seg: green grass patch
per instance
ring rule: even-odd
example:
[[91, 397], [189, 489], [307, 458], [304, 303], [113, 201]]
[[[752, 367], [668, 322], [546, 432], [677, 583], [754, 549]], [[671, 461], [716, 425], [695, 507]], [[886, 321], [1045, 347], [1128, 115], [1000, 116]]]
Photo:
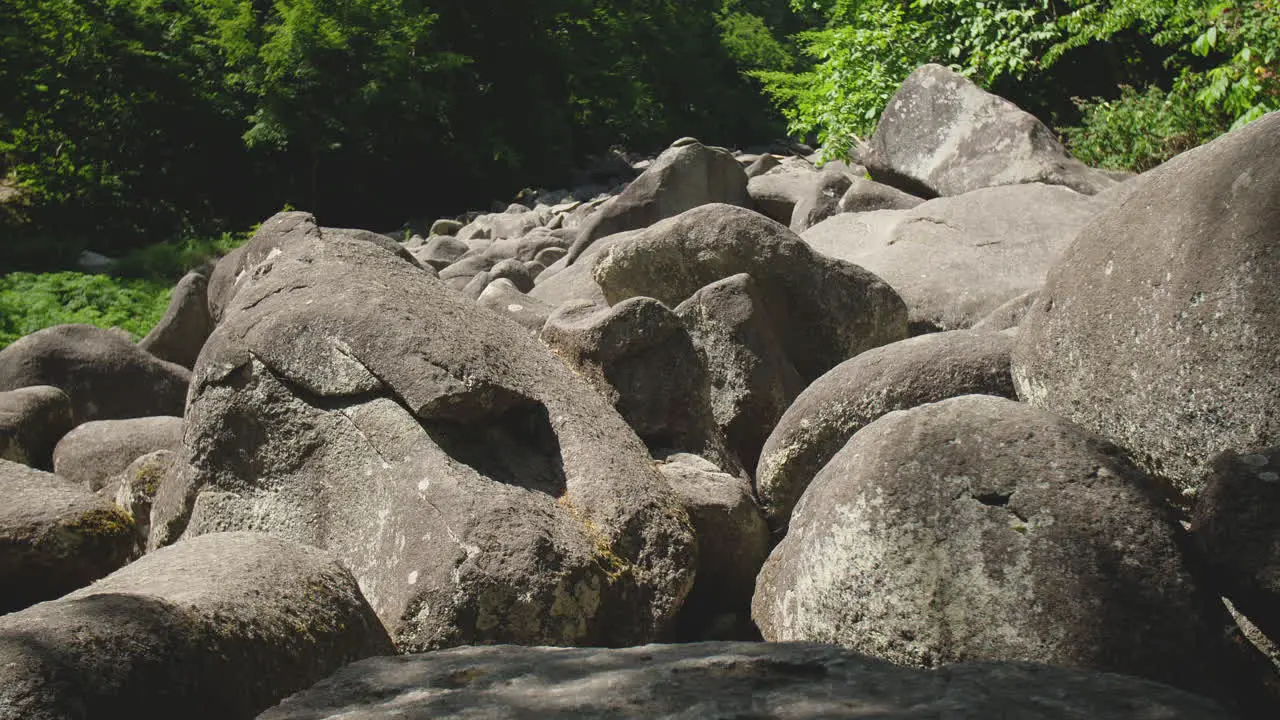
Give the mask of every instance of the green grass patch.
[[163, 314], [167, 307], [172, 289], [171, 282], [142, 279], [130, 279], [73, 272], [42, 273], [13, 273], [0, 277], [0, 349], [23, 336], [54, 325], [81, 323], [107, 328], [115, 327], [127, 331], [136, 341], [146, 335]]

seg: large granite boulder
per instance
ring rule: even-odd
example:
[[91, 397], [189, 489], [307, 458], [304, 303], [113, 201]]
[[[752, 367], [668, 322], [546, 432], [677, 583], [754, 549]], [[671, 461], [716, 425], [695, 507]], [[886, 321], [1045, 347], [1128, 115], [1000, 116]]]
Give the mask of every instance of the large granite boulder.
[[183, 422], [181, 417], [161, 416], [154, 417], [96, 421], [79, 425], [59, 442], [53, 454], [53, 470], [60, 476], [95, 491], [105, 486], [109, 478], [122, 472], [137, 458], [158, 450], [178, 450], [182, 445]]
[[70, 398], [59, 388], [48, 386], [30, 386], [0, 393], [0, 459], [21, 463], [43, 470], [52, 469], [52, 452], [58, 441], [75, 426], [74, 414]]
[[1233, 716], [1209, 700], [1153, 682], [1130, 677], [1019, 663], [963, 663], [929, 671], [900, 667], [826, 644], [708, 643], [657, 645], [612, 650], [592, 648], [469, 647], [419, 655], [374, 658], [354, 663], [262, 714], [259, 720], [317, 720], [342, 717], [362, 720], [491, 718], [499, 720], [599, 718], [617, 720], [645, 717], [739, 720], [750, 718], [785, 718], [789, 720], [869, 719], [1026, 720], [1229, 720]]
[[1041, 183], [1066, 186], [1078, 192], [1091, 195], [1116, 184], [1114, 180], [1072, 158], [1047, 126], [1009, 101], [987, 92], [966, 78], [939, 64], [926, 64], [912, 73], [888, 102], [862, 159], [872, 179], [924, 197], [958, 195], [988, 187], [1027, 183]]
[[857, 432], [814, 480], [795, 509], [788, 534], [767, 561], [758, 579], [752, 611], [765, 639], [832, 642], [900, 664], [931, 668], [960, 660], [1017, 660], [1137, 675], [1210, 696], [1249, 717], [1273, 717], [1277, 711], [1276, 674], [1264, 657], [1247, 645], [1216, 596], [1201, 586], [1188, 568], [1180, 549], [1182, 531], [1157, 483], [1128, 462], [1120, 449], [1053, 415], [1006, 399], [974, 394], [888, 414]]
[[168, 308], [157, 324], [137, 345], [158, 358], [191, 369], [215, 323], [209, 313], [208, 298], [208, 280], [203, 274], [192, 272], [182, 278], [173, 290]]
[[748, 209], [722, 204], [701, 206], [652, 226], [603, 252], [592, 274], [610, 305], [634, 296], [650, 296], [673, 308], [708, 284], [742, 273], [750, 274], [759, 289], [763, 305], [796, 370], [808, 382], [844, 360], [866, 350], [906, 337], [906, 309], [900, 297], [882, 279], [858, 266], [821, 255], [779, 223]]
[[1214, 460], [1202, 491], [1196, 499], [1190, 528], [1197, 547], [1219, 589], [1272, 643], [1280, 644], [1280, 446], [1256, 452], [1225, 452]]
[[1013, 339], [999, 333], [962, 330], [924, 335], [870, 350], [840, 364], [809, 385], [786, 410], [763, 445], [755, 477], [756, 489], [764, 512], [774, 528], [785, 532], [793, 507], [813, 479], [857, 431], [888, 413], [971, 393], [1015, 398], [1010, 368]]
[[670, 309], [652, 298], [635, 297], [606, 308], [586, 302], [566, 304], [549, 317], [539, 338], [610, 402], [657, 458], [677, 451], [704, 456], [726, 470], [742, 475], [741, 463], [727, 449], [712, 412], [707, 373], [692, 340], [680, 320]]
[[1280, 118], [1280, 113], [1275, 113], [1176, 158], [1142, 176], [1128, 197], [1089, 224], [1053, 267], [1042, 294], [1022, 324], [1013, 367], [1019, 395], [1029, 403], [1071, 419], [1124, 447], [1150, 472], [1164, 477], [1188, 495], [1201, 486], [1207, 461], [1219, 452], [1280, 445], [1280, 242]]
[[71, 399], [76, 422], [182, 414], [191, 373], [182, 366], [159, 359], [135, 345], [125, 334], [88, 325], [58, 325], [26, 336], [0, 351], [0, 392], [38, 385], [58, 387]]
[[1036, 184], [982, 189], [960, 196], [935, 199], [908, 210], [887, 210], [835, 215], [804, 232], [800, 237], [821, 253], [862, 266], [887, 281], [906, 301], [914, 332], [966, 329], [1015, 296], [1040, 288], [1048, 272], [1082, 228], [1101, 211], [1100, 202], [1065, 188]]
[[620, 232], [643, 228], [696, 207], [712, 203], [721, 203], [750, 207], [753, 203], [747, 191], [747, 178], [742, 168], [729, 152], [703, 145], [697, 141], [683, 142], [678, 141], [657, 159], [619, 195], [605, 204], [581, 228], [566, 257], [566, 264], [571, 264], [597, 239]]
[[349, 572], [323, 552], [260, 534], [226, 533], [197, 538], [154, 553], [92, 585], [60, 599], [0, 618], [0, 720], [111, 720], [128, 717], [247, 720], [289, 694], [305, 688], [353, 660], [394, 653], [393, 646]]
[[675, 308], [703, 359], [709, 383], [712, 413], [729, 447], [747, 469], [755, 469], [762, 447], [772, 428], [804, 386], [804, 381], [793, 365], [769, 317], [759, 288], [749, 274], [740, 273], [704, 286]]
[[420, 649], [467, 643], [628, 644], [658, 638], [671, 622], [694, 578], [695, 547], [686, 512], [652, 464], [644, 446], [609, 404], [525, 331], [458, 297], [428, 272], [376, 244], [325, 230], [292, 242], [252, 269], [200, 357], [186, 417], [184, 469], [164, 481], [152, 509], [152, 544], [229, 529], [255, 529], [326, 548], [352, 569], [371, 603], [403, 649]]
[[54, 475], [0, 459], [0, 576], [0, 614], [64, 595], [110, 573], [125, 564], [134, 550], [134, 525], [130, 517], [109, 500], [97, 496], [85, 488]]

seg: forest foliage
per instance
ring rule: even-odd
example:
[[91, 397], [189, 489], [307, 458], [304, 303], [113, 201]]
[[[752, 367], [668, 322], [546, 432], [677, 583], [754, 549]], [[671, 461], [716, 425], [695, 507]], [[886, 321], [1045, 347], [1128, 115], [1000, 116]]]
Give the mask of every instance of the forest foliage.
[[65, 264], [84, 246], [112, 254], [153, 243], [244, 228], [286, 205], [322, 210], [326, 223], [392, 229], [410, 218], [454, 213], [529, 186], [555, 186], [585, 157], [615, 147], [651, 152], [683, 134], [730, 146], [767, 142], [785, 133], [820, 144], [826, 157], [839, 157], [872, 132], [881, 109], [905, 76], [923, 62], [942, 62], [1037, 114], [1056, 128], [1086, 162], [1142, 170], [1280, 105], [1280, 0], [547, 0], [537, 3], [484, 0], [8, 0], [0, 5], [0, 197], [0, 270]]

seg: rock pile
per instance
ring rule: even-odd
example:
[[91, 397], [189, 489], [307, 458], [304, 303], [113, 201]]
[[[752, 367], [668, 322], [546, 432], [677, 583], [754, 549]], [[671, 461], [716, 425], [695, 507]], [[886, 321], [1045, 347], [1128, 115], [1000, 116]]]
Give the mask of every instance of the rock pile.
[[1036, 118], [937, 66], [923, 66], [893, 98], [859, 166], [767, 153], [735, 153], [685, 137], [649, 162], [612, 158], [584, 180], [622, 175], [623, 184], [590, 192], [534, 192], [495, 212], [442, 219], [404, 242], [372, 231], [324, 227], [310, 212], [279, 213], [207, 273], [184, 277], [162, 324], [141, 343], [87, 325], [47, 328], [0, 351], [0, 690], [0, 718], [652, 717], [1269, 718], [1280, 716], [1280, 676], [1259, 647], [1279, 639], [1280, 371], [1280, 115], [1271, 115], [1125, 183], [1073, 160]]

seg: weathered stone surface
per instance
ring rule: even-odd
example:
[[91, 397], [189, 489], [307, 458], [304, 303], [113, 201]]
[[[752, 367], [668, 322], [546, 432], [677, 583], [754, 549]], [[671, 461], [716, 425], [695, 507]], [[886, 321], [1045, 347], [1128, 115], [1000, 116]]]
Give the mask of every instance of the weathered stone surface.
[[695, 546], [687, 515], [652, 463], [644, 446], [611, 407], [533, 337], [451, 293], [436, 279], [373, 244], [322, 235], [291, 247], [252, 273], [202, 353], [187, 413], [183, 470], [162, 485], [153, 510], [152, 544], [185, 530], [186, 537], [231, 529], [257, 529], [329, 549], [356, 574], [368, 599], [403, 648], [420, 649], [465, 643], [626, 644], [656, 639], [670, 624], [693, 580]]
[[1015, 398], [1010, 368], [1013, 339], [999, 333], [962, 330], [924, 335], [870, 350], [842, 363], [805, 388], [778, 421], [763, 446], [755, 477], [757, 494], [771, 526], [785, 530], [796, 502], [817, 474], [857, 431], [884, 415], [957, 396], [979, 394]]
[[755, 204], [763, 214], [785, 225], [790, 225], [797, 204], [810, 193], [811, 189], [818, 180], [820, 173], [807, 163], [796, 163], [792, 162], [779, 167], [769, 172], [751, 177], [748, 183], [748, 191]]
[[438, 271], [444, 269], [467, 253], [470, 249], [467, 244], [454, 237], [446, 235], [432, 236], [421, 249], [414, 251], [414, 255], [422, 262], [433, 267]]
[[759, 156], [752, 161], [745, 169], [745, 173], [749, 180], [760, 175], [762, 175], [780, 164], [780, 160], [777, 156], [767, 153]]
[[191, 369], [214, 324], [209, 314], [207, 278], [202, 274], [193, 272], [183, 277], [174, 289], [167, 310], [155, 327], [137, 344], [144, 350], [159, 358]]
[[924, 199], [884, 184], [862, 177], [853, 177], [845, 193], [839, 200], [837, 207], [838, 212], [865, 212], [877, 210], [910, 209], [924, 203]]
[[71, 399], [76, 422], [162, 415], [181, 415], [191, 375], [185, 367], [161, 360], [139, 348], [124, 334], [87, 325], [58, 325], [26, 336], [0, 351], [0, 392], [38, 385], [58, 387]]
[[534, 287], [534, 279], [530, 274], [523, 261], [514, 258], [497, 262], [489, 271], [489, 283], [502, 278], [512, 283], [521, 292], [529, 292]]
[[463, 228], [463, 223], [454, 219], [442, 218], [434, 221], [430, 227], [428, 234], [430, 236], [454, 236]]
[[1066, 417], [1122, 445], [1151, 473], [1165, 477], [1187, 495], [1199, 488], [1206, 462], [1219, 452], [1280, 445], [1280, 223], [1280, 121], [1280, 113], [1274, 113], [1143, 174], [1127, 198], [1091, 222], [1055, 265], [1039, 299], [1022, 324], [1013, 367], [1020, 398]]
[[226, 533], [197, 538], [149, 555], [93, 585], [58, 600], [0, 618], [0, 717], [4, 720], [91, 720], [136, 717], [244, 720], [352, 661], [395, 651], [349, 572], [322, 552], [260, 534]]
[[1254, 452], [1227, 452], [1214, 459], [1209, 475], [1195, 505], [1191, 526], [1192, 535], [1201, 557], [1206, 561], [1219, 590], [1272, 642], [1280, 645], [1280, 446]]
[[1026, 315], [1039, 297], [1040, 293], [1037, 289], [1015, 297], [993, 310], [971, 327], [975, 330], [1003, 331], [1019, 327]]
[[513, 204], [506, 211], [481, 215], [456, 232], [457, 239], [465, 241], [474, 238], [504, 239], [521, 237], [543, 224], [543, 219], [540, 214], [532, 212], [525, 206]]
[[698, 542], [699, 569], [697, 579], [681, 612], [677, 636], [683, 640], [758, 640], [758, 633], [750, 619], [750, 606], [757, 575], [769, 553], [771, 542], [768, 528], [753, 496], [750, 482], [745, 478], [727, 473], [710, 461], [697, 455], [680, 453], [665, 457], [659, 468], [688, 511]]
[[604, 295], [593, 275], [595, 266], [604, 251], [616, 244], [640, 235], [644, 230], [637, 230], [613, 235], [596, 242], [582, 254], [574, 264], [568, 265], [562, 257], [536, 278], [534, 288], [529, 295], [553, 307], [557, 307], [575, 301], [588, 301], [601, 305], [607, 305]]
[[984, 91], [971, 81], [940, 65], [926, 64], [912, 73], [890, 100], [882, 114], [863, 159], [873, 179], [923, 197], [959, 195], [987, 187], [1027, 183], [1062, 185], [1084, 194], [1094, 194], [1115, 184], [1114, 180], [1071, 157], [1047, 126], [1009, 101]]
[[[0, 613], [10, 612], [41, 601], [59, 597], [115, 570], [127, 562], [133, 549], [134, 527], [130, 517], [111, 502], [96, 496], [86, 489], [57, 476], [0, 459], [0, 576]], [[0, 680], [0, 699], [6, 684]], [[3, 671], [3, 658], [0, 652], [0, 675]]]
[[158, 450], [137, 458], [121, 473], [111, 478], [101, 491], [133, 517], [135, 526], [136, 546], [139, 555], [145, 551], [150, 532], [151, 509], [162, 482], [176, 469], [178, 456], [173, 450]]
[[183, 422], [181, 417], [161, 416], [120, 420], [94, 421], [80, 425], [70, 432], [58, 443], [53, 456], [54, 473], [94, 491], [101, 489], [111, 477], [122, 472], [137, 458], [157, 450], [178, 450], [182, 445]]
[[61, 389], [49, 386], [34, 386], [0, 392], [0, 458], [46, 470], [52, 469], [52, 453], [59, 439], [75, 426], [74, 415], [70, 399]]
[[908, 210], [890, 210], [836, 215], [804, 232], [801, 237], [819, 252], [860, 265], [886, 280], [906, 301], [914, 333], [968, 328], [1011, 298], [1040, 288], [1048, 272], [1082, 228], [1099, 213], [1099, 207], [1090, 198], [1064, 188], [1037, 183], [980, 190], [957, 197], [938, 198]]
[[853, 178], [839, 168], [828, 164], [817, 174], [812, 183], [796, 203], [788, 223], [791, 230], [796, 233], [800, 233], [825, 219], [840, 212], [839, 204], [846, 193], [852, 186]]
[[232, 250], [217, 261], [209, 277], [207, 288], [208, 313], [211, 320], [215, 324], [220, 321], [226, 305], [230, 302], [239, 283], [245, 247], [241, 246]]
[[696, 349], [678, 317], [668, 308], [650, 297], [635, 297], [606, 308], [586, 302], [567, 303], [550, 316], [539, 337], [612, 404], [656, 457], [678, 451], [702, 455], [732, 472], [741, 472], [740, 462], [728, 452], [712, 413], [707, 375]]
[[730, 153], [721, 149], [708, 147], [694, 141], [682, 144], [678, 141], [660, 156], [618, 196], [607, 203], [581, 228], [566, 258], [566, 264], [573, 264], [586, 248], [598, 239], [621, 232], [643, 228], [696, 207], [712, 203], [720, 203], [749, 207], [753, 204], [747, 189], [747, 179], [743, 170]]
[[710, 385], [711, 406], [714, 417], [730, 448], [746, 468], [754, 470], [765, 440], [782, 414], [804, 387], [804, 381], [796, 370], [771, 322], [759, 289], [749, 274], [741, 273], [702, 287], [675, 309], [703, 359]]
[[478, 305], [489, 309], [515, 322], [534, 334], [539, 332], [555, 309], [539, 300], [521, 292], [510, 280], [500, 278], [489, 283], [476, 301]]
[[375, 658], [355, 663], [261, 715], [259, 720], [313, 720], [341, 717], [345, 720], [391, 720], [395, 718], [491, 718], [498, 720], [661, 717], [736, 720], [747, 718], [785, 718], [789, 720], [946, 718], [950, 720], [1138, 720], [1229, 720], [1231, 715], [1207, 699], [1152, 682], [1124, 676], [1017, 663], [966, 663], [928, 671], [904, 668], [825, 644], [698, 643], [613, 649], [577, 648], [473, 647], [409, 656]]
[[808, 382], [852, 355], [905, 337], [906, 310], [900, 297], [883, 280], [860, 267], [817, 254], [787, 228], [755, 212], [731, 205], [715, 204], [699, 207], [657, 224], [603, 252], [592, 275], [611, 305], [629, 297], [648, 296], [674, 308], [707, 284], [741, 273], [750, 274], [757, 284], [772, 326], [777, 330], [797, 371]]
[[1120, 449], [1056, 416], [1006, 399], [972, 394], [886, 415], [857, 433], [814, 480], [795, 509], [788, 534], [771, 555], [758, 579], [752, 614], [766, 639], [834, 642], [897, 663], [931, 668], [961, 659], [1029, 661], [1137, 675], [1208, 695], [1249, 717], [1275, 717], [1275, 673], [1255, 649], [1248, 648], [1215, 596], [1199, 586], [1184, 562], [1179, 545], [1181, 531], [1157, 483], [1128, 462]]

